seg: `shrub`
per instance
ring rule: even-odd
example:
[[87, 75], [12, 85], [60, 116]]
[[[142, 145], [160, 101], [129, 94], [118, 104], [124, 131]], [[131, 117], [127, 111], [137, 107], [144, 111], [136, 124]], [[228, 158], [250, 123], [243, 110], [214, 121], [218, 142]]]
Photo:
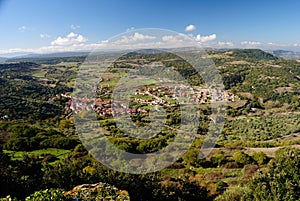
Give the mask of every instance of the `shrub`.
[[83, 144], [79, 144], [74, 148], [73, 152], [75, 153], [86, 152], [87, 151], [84, 145]]
[[258, 165], [262, 165], [268, 163], [269, 159], [264, 152], [257, 152], [252, 154], [252, 158], [255, 160]]
[[200, 159], [199, 158], [199, 150], [195, 149], [196, 148], [192, 148], [190, 149], [184, 154], [182, 158], [185, 165], [186, 164], [188, 166], [192, 166], [199, 167], [202, 160]]
[[207, 180], [213, 180], [215, 181], [223, 179], [225, 176], [222, 172], [208, 172], [210, 173], [205, 173], [204, 175]]
[[236, 186], [228, 188], [223, 194], [222, 194], [217, 197], [216, 197], [215, 201], [246, 201], [251, 200], [251, 190], [246, 187]]
[[240, 167], [239, 163], [235, 162], [229, 162], [227, 163], [221, 167], [228, 169], [233, 169], [240, 168]]
[[216, 183], [216, 191], [220, 193], [224, 192], [228, 186], [228, 184], [222, 181], [220, 181]]
[[212, 156], [210, 160], [214, 165], [219, 166], [224, 163], [226, 159], [224, 153], [220, 152], [221, 153], [218, 153]]
[[25, 199], [25, 201], [65, 201], [69, 200], [64, 195], [64, 191], [60, 189], [48, 189], [44, 190], [38, 191], [32, 194]]
[[239, 152], [235, 152], [233, 155], [233, 159], [237, 162], [244, 165], [249, 164], [253, 163], [252, 162], [252, 158], [249, 155], [242, 151], [237, 151]]
[[264, 201], [270, 200], [279, 201], [283, 200], [288, 201], [296, 201], [300, 200], [300, 150], [293, 148], [285, 148], [278, 150], [275, 154], [275, 159], [270, 161], [268, 165], [268, 169], [263, 172], [258, 173], [250, 183], [250, 187], [255, 200]]
[[41, 148], [47, 148], [52, 147], [50, 148], [67, 149], [71, 149], [75, 147], [80, 142], [77, 139], [69, 138], [61, 136], [51, 136], [41, 142], [40, 145]]
[[13, 198], [9, 195], [4, 198], [0, 198], [0, 201], [19, 201], [15, 198]]
[[56, 161], [58, 159], [55, 155], [49, 154], [47, 154], [43, 156], [43, 162], [47, 162], [47, 163]]

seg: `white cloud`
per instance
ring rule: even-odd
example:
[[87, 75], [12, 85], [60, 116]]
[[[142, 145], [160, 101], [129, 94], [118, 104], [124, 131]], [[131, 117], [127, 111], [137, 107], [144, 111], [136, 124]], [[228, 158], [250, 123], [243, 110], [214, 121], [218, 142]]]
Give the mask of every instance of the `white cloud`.
[[0, 50], [0, 54], [6, 54], [15, 53], [26, 52], [24, 53], [29, 52], [33, 52], [34, 50], [35, 49], [26, 48], [28, 49], [20, 48], [9, 48], [11, 49], [4, 50]]
[[100, 43], [104, 43], [102, 44], [107, 43], [110, 41], [108, 40], [101, 40]]
[[136, 32], [133, 35], [129, 36], [121, 36], [123, 37], [119, 40], [115, 41], [116, 44], [129, 43], [134, 42], [148, 40], [152, 40], [157, 38], [154, 36], [146, 35]]
[[233, 42], [223, 42], [221, 41], [217, 43], [218, 46], [223, 47], [230, 47], [234, 46]]
[[185, 31], [192, 31], [196, 29], [196, 26], [191, 24], [191, 25], [186, 26]]
[[80, 28], [80, 26], [75, 24], [71, 24], [70, 27], [71, 29], [75, 30]]
[[181, 39], [178, 39], [178, 37], [171, 35], [166, 35], [162, 37], [162, 41], [177, 41]]
[[246, 45], [255, 46], [263, 44], [261, 42], [253, 41], [244, 41], [240, 43], [242, 44], [240, 45]]
[[40, 37], [43, 38], [51, 38], [51, 35], [45, 34], [40, 34]]
[[73, 38], [77, 36], [78, 34], [73, 33], [75, 32], [70, 32], [67, 36], [67, 38]]
[[24, 26], [19, 27], [18, 30], [22, 32], [24, 32], [30, 29], [28, 27], [23, 25]]
[[87, 39], [80, 34], [77, 34], [73, 32], [71, 32], [65, 37], [60, 37], [62, 36], [57, 37], [54, 41], [51, 42], [51, 45], [62, 45], [62, 46], [66, 45], [70, 45], [79, 43], [83, 43], [87, 41]]
[[217, 34], [213, 34], [206, 36], [201, 36], [199, 33], [195, 38], [197, 42], [203, 43], [215, 40], [217, 36], [215, 35]]
[[168, 35], [162, 36], [162, 41], [164, 42], [178, 44], [183, 42], [187, 43], [190, 39], [185, 35], [183, 34], [179, 34], [177, 35]]
[[273, 47], [296, 47], [300, 46], [299, 44], [290, 44], [278, 43], [268, 42], [267, 45]]
[[166, 35], [162, 37], [163, 42], [164, 41], [167, 41], [174, 40], [175, 37], [171, 35]]

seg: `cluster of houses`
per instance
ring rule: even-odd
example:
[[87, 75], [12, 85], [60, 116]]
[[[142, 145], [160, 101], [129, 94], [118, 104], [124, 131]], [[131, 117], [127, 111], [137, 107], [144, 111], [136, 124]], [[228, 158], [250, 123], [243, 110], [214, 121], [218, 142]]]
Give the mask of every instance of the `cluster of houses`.
[[[220, 101], [224, 100], [228, 102], [232, 102], [238, 97], [233, 94], [229, 92], [219, 93], [216, 91], [205, 89], [194, 90], [193, 93], [184, 85], [180, 86], [175, 86], [172, 93], [167, 87], [160, 86], [139, 88], [135, 92], [136, 97], [132, 100], [135, 102], [144, 105], [154, 105], [171, 106], [170, 99], [177, 100], [178, 97], [185, 98], [185, 97], [195, 101], [197, 103], [202, 104], [210, 102], [212, 100], [212, 96], [215, 101]], [[147, 113], [148, 111], [143, 108], [130, 108], [126, 105], [117, 102], [113, 102], [109, 99], [105, 98], [94, 98], [82, 97], [84, 98], [73, 97], [73, 99], [70, 94], [62, 94], [59, 96], [72, 99], [72, 102], [70, 99], [66, 104], [66, 108], [65, 112], [67, 115], [73, 113], [78, 113], [81, 111], [94, 111], [101, 116], [105, 116], [129, 114], [134, 114]], [[102, 94], [111, 93], [107, 88], [109, 87], [101, 86], [98, 88], [96, 88], [97, 92]]]
[[195, 101], [197, 102], [195, 103], [200, 103], [201, 104], [210, 102], [213, 98], [214, 101], [219, 101], [232, 102], [236, 100], [234, 99], [238, 99], [238, 96], [237, 96], [232, 93], [227, 91], [223, 92], [221, 92], [215, 89], [213, 90], [206, 89], [202, 89], [196, 92], [195, 93], [196, 97]]
[[114, 115], [112, 116], [119, 115], [128, 114], [132, 114], [147, 113], [148, 111], [144, 109], [140, 108], [130, 108], [127, 106], [121, 103], [113, 102], [109, 99], [95, 98], [89, 98], [85, 97], [83, 98], [74, 98], [66, 104], [66, 114], [68, 114], [71, 112], [78, 113], [81, 111], [93, 111], [97, 113], [98, 115], [103, 116], [109, 116]]
[[109, 85], [99, 85], [95, 84], [93, 90], [95, 93], [100, 94], [108, 94], [113, 92], [110, 90], [109, 89]]
[[232, 102], [238, 97], [232, 93], [225, 91], [226, 92], [221, 92], [216, 89], [212, 90], [213, 89], [207, 89], [191, 90], [186, 87], [188, 86], [180, 85], [179, 86], [175, 86], [173, 92], [175, 93], [171, 93], [171, 92], [168, 88], [160, 86], [153, 88], [146, 88], [148, 89], [143, 88], [136, 90], [135, 94], [138, 95], [148, 96], [152, 96], [154, 98], [152, 99], [135, 98], [135, 102], [137, 102], [143, 104], [158, 105], [156, 104], [162, 105], [166, 105], [166, 106], [170, 105], [168, 101], [166, 100], [171, 99], [178, 99], [178, 97], [185, 98], [189, 98], [189, 100], [202, 104], [210, 102], [213, 98], [214, 101], [221, 101]]
[[142, 88], [138, 89], [135, 91], [135, 95], [149, 96], [153, 98], [142, 99], [144, 98], [136, 98], [135, 97], [134, 102], [142, 104], [155, 105], [164, 105], [168, 106], [170, 105], [168, 101], [163, 98], [171, 98], [172, 96], [169, 91], [165, 88], [161, 87], [157, 87], [153, 88], [147, 87], [149, 88]]

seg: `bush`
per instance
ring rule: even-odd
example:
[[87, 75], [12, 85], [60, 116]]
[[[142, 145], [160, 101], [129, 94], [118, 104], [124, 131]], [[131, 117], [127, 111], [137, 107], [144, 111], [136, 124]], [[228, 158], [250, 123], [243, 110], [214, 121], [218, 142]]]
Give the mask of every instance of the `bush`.
[[252, 154], [252, 158], [255, 160], [258, 165], [262, 165], [268, 163], [269, 159], [264, 152], [257, 152]]
[[0, 201], [19, 201], [15, 198], [12, 198], [12, 197], [8, 195], [9, 196], [7, 196], [4, 198], [0, 198]]
[[45, 154], [47, 155], [43, 155], [43, 162], [47, 162], [48, 163], [53, 162], [59, 159], [54, 155], [50, 154]]
[[236, 162], [229, 162], [227, 163], [221, 167], [228, 169], [233, 169], [240, 168], [240, 164]]
[[234, 186], [229, 188], [222, 194], [217, 197], [216, 197], [215, 201], [246, 201], [251, 200], [251, 196], [250, 194], [251, 192], [249, 188], [245, 187], [238, 186]]
[[69, 200], [64, 195], [64, 191], [60, 189], [49, 189], [38, 191], [32, 194], [25, 199], [25, 201], [65, 201]]
[[87, 151], [84, 145], [82, 144], [78, 144], [74, 149], [73, 151], [74, 153], [87, 152]]
[[183, 163], [187, 165], [188, 166], [190, 166], [199, 167], [202, 160], [200, 159], [199, 158], [199, 150], [194, 148], [189, 149], [183, 156], [182, 159], [183, 159]]
[[226, 177], [225, 176], [224, 173], [220, 172], [208, 172], [210, 173], [205, 173], [204, 176], [207, 180], [212, 180], [217, 181], [222, 179]]
[[210, 161], [214, 164], [212, 165], [219, 166], [225, 163], [226, 159], [224, 153], [220, 152], [221, 153], [218, 153], [214, 155], [210, 158]]
[[228, 186], [228, 184], [222, 181], [220, 181], [216, 183], [216, 191], [219, 193], [221, 193], [225, 191]]
[[40, 145], [41, 148], [47, 148], [52, 147], [50, 148], [67, 149], [71, 149], [75, 147], [77, 146], [75, 145], [79, 144], [79, 141], [77, 139], [69, 138], [61, 136], [51, 136], [41, 142]]
[[275, 154], [275, 159], [269, 162], [268, 169], [263, 172], [258, 173], [251, 182], [250, 186], [253, 196], [253, 200], [262, 201], [272, 200], [277, 201], [285, 200], [286, 201], [296, 201], [300, 200], [300, 150], [293, 148], [285, 148], [278, 150]]
[[244, 165], [249, 164], [253, 163], [252, 162], [252, 158], [249, 155], [242, 151], [237, 151], [239, 152], [235, 152], [233, 155], [233, 158], [236, 162]]

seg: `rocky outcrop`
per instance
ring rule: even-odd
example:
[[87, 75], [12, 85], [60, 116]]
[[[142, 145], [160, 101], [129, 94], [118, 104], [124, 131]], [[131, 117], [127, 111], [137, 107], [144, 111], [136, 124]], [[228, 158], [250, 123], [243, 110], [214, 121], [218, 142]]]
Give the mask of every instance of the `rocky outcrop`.
[[128, 192], [124, 190], [119, 190], [115, 187], [105, 183], [101, 183], [91, 184], [85, 184], [74, 187], [73, 189], [65, 193], [66, 198], [67, 197], [71, 197], [73, 201], [106, 201], [110, 200], [119, 201], [128, 201], [130, 200]]

